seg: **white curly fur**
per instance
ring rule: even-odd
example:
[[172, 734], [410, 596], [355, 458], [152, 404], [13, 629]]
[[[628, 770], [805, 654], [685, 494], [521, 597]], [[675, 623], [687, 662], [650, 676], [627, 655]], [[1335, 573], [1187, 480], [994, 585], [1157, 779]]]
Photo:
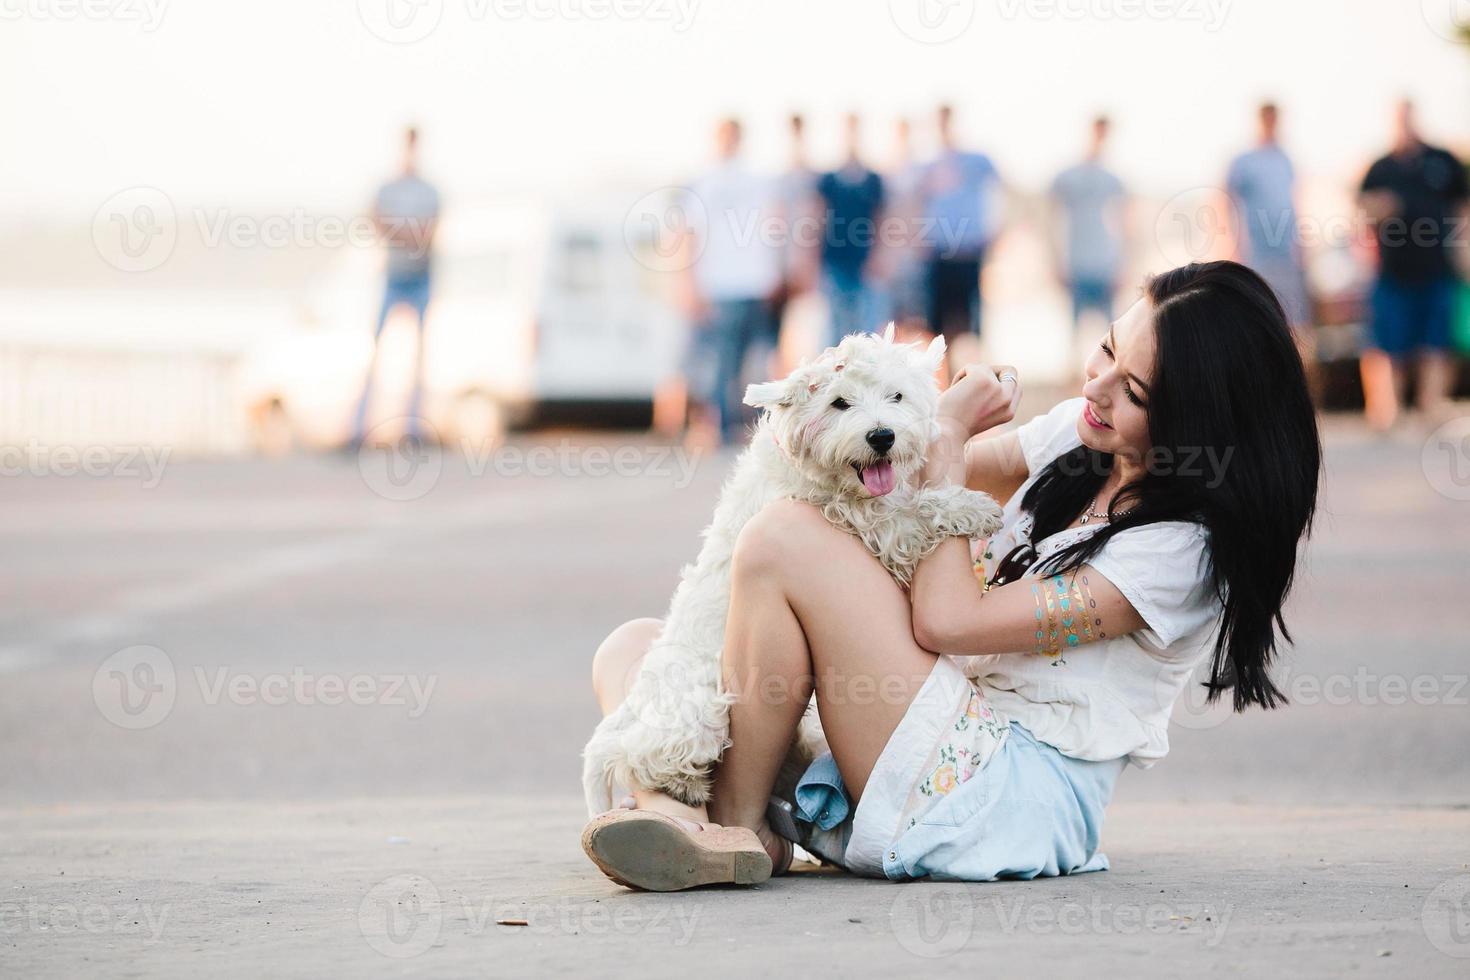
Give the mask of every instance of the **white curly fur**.
[[[610, 809], [614, 792], [633, 787], [659, 790], [694, 806], [708, 800], [711, 770], [728, 744], [728, 709], [735, 696], [720, 689], [720, 661], [729, 600], [731, 559], [740, 529], [768, 502], [786, 497], [811, 502], [832, 524], [857, 536], [905, 588], [917, 563], [949, 535], [988, 537], [1000, 526], [1000, 509], [989, 495], [961, 487], [914, 487], [927, 447], [938, 432], [936, 371], [944, 357], [944, 339], [936, 337], [925, 350], [894, 343], [891, 325], [883, 336], [850, 335], [783, 380], [749, 386], [746, 403], [764, 410], [752, 438], [723, 489], [696, 562], [684, 568], [661, 632], [642, 661], [625, 701], [598, 725], [584, 750], [584, 790], [591, 815]], [[867, 432], [886, 426], [896, 437], [886, 457], [893, 465], [898, 486], [887, 495], [870, 496], [855, 468], [881, 459], [866, 442]], [[809, 709], [781, 778], [791, 782], [826, 745], [815, 712]], [[842, 411], [832, 403], [840, 397], [851, 406]]]

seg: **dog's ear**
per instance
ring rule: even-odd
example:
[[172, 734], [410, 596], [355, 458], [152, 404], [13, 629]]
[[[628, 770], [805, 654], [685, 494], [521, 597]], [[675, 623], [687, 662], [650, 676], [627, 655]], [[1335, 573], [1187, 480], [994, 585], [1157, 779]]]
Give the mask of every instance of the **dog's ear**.
[[946, 342], [943, 335], [937, 335], [931, 341], [921, 357], [923, 364], [930, 373], [937, 371], [944, 363], [946, 351]]
[[895, 330], [895, 322], [890, 320], [882, 334], [882, 338], [885, 342], [890, 343], [894, 342]]
[[805, 380], [794, 375], [782, 380], [750, 384], [747, 388], [743, 401], [746, 405], [760, 409], [770, 409], [778, 406], [789, 407], [794, 404], [799, 394], [805, 391]]

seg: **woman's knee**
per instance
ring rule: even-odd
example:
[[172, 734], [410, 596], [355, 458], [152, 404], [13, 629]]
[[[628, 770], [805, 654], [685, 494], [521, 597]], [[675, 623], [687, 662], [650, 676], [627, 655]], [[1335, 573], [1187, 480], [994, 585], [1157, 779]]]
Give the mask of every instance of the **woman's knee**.
[[592, 678], [594, 691], [605, 710], [611, 710], [625, 695], [629, 677], [636, 663], [644, 656], [662, 628], [662, 619], [644, 617], [626, 622], [612, 631], [599, 646], [594, 654], [592, 666]]
[[767, 573], [780, 569], [788, 569], [814, 550], [813, 545], [820, 535], [834, 530], [814, 505], [800, 501], [782, 498], [767, 504], [744, 525], [737, 538], [732, 559], [736, 570], [746, 572]]

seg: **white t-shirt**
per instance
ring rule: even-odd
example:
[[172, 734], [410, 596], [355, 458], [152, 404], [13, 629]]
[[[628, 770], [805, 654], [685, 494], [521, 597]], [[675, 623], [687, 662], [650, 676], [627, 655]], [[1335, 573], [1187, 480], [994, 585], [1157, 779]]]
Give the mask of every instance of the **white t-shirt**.
[[782, 279], [786, 230], [781, 224], [783, 214], [775, 182], [750, 172], [737, 162], [725, 162], [710, 170], [687, 190], [686, 213], [699, 244], [693, 270], [700, 291], [712, 301], [764, 299], [774, 291]]
[[[980, 684], [991, 705], [1067, 756], [1096, 762], [1127, 756], [1133, 764], [1146, 768], [1168, 753], [1167, 728], [1172, 707], [1196, 667], [1210, 654], [1221, 608], [1209, 576], [1208, 534], [1199, 525], [1187, 522], [1161, 522], [1121, 531], [1087, 563], [1125, 595], [1148, 626], [1131, 634], [1113, 636], [1069, 650], [1056, 660], [1030, 652], [956, 658], [963, 670]], [[1002, 527], [989, 542], [977, 545], [976, 556], [988, 581], [1010, 550], [1030, 539], [1035, 520], [1019, 508], [1025, 493], [1051, 461], [1082, 443], [1076, 427], [1084, 399], [1074, 398], [1023, 425], [1017, 433], [1030, 475], [1004, 507]], [[1035, 576], [1042, 563], [1059, 550], [1107, 525], [1103, 521], [1063, 530], [1033, 545], [1038, 557], [1026, 575]]]

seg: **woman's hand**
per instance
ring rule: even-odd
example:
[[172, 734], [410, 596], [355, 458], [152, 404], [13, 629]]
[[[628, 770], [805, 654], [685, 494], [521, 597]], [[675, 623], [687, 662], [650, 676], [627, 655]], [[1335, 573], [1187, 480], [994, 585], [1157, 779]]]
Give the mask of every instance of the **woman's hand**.
[[939, 400], [939, 413], [942, 425], [946, 419], [957, 423], [966, 439], [1008, 422], [1014, 417], [1022, 390], [1014, 366], [969, 364], [959, 370]]
[[964, 367], [956, 374], [950, 386], [940, 397], [938, 415], [939, 435], [930, 445], [922, 475], [923, 482], [930, 485], [964, 484], [966, 474], [965, 445], [974, 435], [1010, 421], [1014, 416], [1021, 392], [1015, 369], [1007, 365], [989, 366], [974, 364]]

